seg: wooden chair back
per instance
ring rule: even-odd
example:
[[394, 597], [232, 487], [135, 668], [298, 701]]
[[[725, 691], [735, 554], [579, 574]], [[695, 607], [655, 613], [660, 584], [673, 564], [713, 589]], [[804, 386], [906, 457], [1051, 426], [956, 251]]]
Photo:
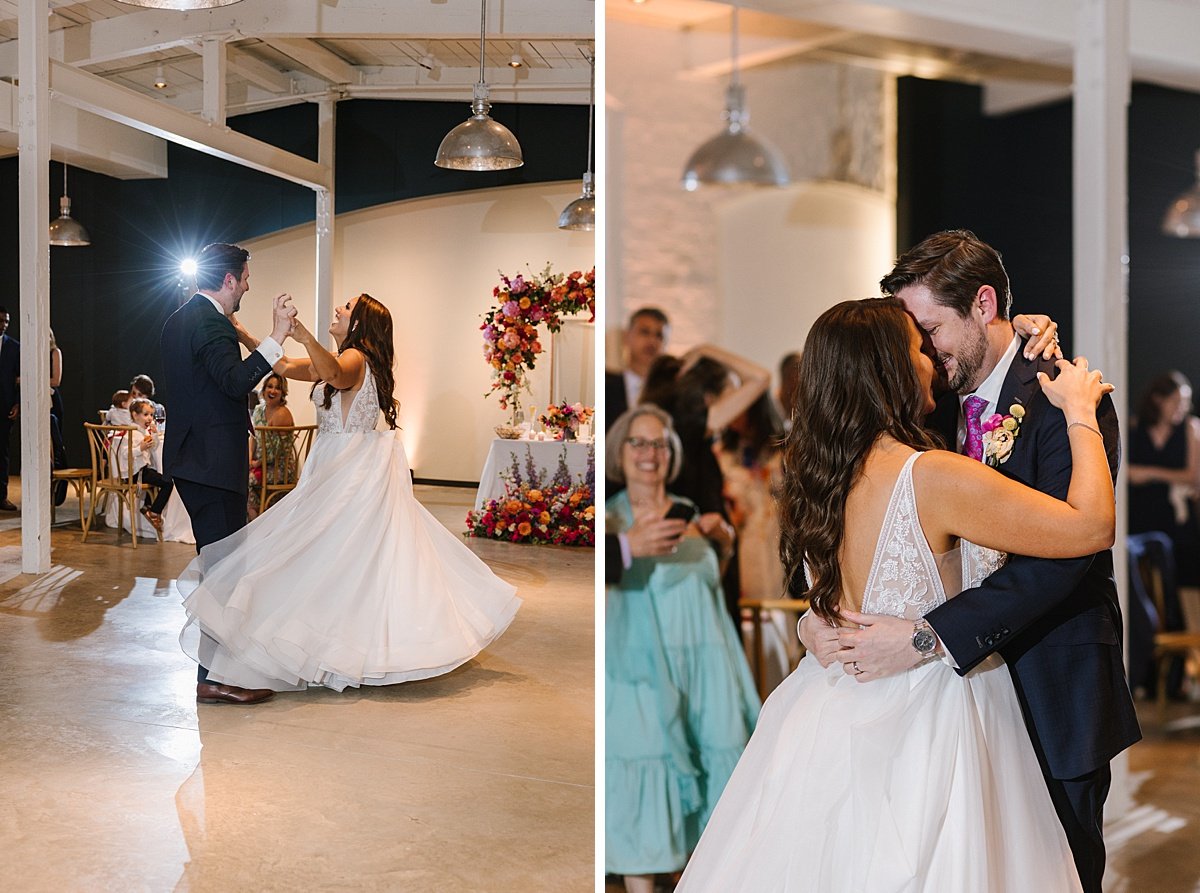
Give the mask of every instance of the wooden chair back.
[[[271, 502], [281, 497], [296, 486], [304, 463], [311, 449], [313, 438], [317, 429], [317, 425], [289, 426], [262, 426], [254, 426], [257, 452], [262, 464], [262, 479], [259, 512], [265, 511]], [[274, 460], [268, 463], [268, 456]]]
[[[85, 543], [89, 531], [94, 523], [97, 510], [106, 504], [108, 495], [115, 495], [118, 500], [118, 543], [123, 529], [125, 508], [130, 512], [133, 547], [137, 546], [137, 528], [138, 502], [143, 490], [152, 488], [140, 483], [138, 475], [127, 479], [121, 475], [120, 468], [133, 469], [136, 439], [142, 432], [135, 426], [96, 424], [84, 422], [84, 426], [87, 433], [91, 458], [91, 503], [89, 515], [82, 538]], [[118, 450], [124, 461], [117, 460]]]

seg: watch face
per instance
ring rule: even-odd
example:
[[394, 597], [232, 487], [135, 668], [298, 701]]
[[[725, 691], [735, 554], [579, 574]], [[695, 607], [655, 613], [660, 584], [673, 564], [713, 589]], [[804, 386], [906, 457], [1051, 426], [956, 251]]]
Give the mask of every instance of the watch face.
[[922, 629], [916, 631], [913, 636], [912, 643], [915, 650], [922, 654], [928, 654], [932, 652], [936, 646], [936, 636], [929, 630]]

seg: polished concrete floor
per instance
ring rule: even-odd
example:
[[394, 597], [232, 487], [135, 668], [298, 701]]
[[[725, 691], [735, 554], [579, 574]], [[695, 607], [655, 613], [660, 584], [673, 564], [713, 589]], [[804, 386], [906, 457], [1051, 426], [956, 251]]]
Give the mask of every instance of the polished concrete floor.
[[[595, 889], [594, 822], [594, 551], [464, 540], [501, 576], [518, 586], [525, 603], [509, 630], [481, 656], [442, 678], [390, 687], [280, 694], [261, 706], [197, 706], [194, 701], [195, 665], [180, 651], [176, 638], [184, 616], [173, 580], [194, 553], [191, 546], [142, 542], [137, 549], [103, 528], [81, 545], [78, 522], [54, 529], [51, 573], [20, 575], [19, 531], [11, 520], [0, 530], [0, 890], [25, 891], [579, 891]], [[459, 532], [474, 491], [418, 486], [418, 497], [448, 527]], [[73, 517], [68, 504], [58, 519]]]

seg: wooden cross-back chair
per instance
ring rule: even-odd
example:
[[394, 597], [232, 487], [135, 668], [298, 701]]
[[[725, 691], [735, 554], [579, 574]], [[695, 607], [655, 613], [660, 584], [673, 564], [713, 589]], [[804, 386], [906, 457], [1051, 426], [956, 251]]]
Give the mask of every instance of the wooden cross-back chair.
[[[157, 489], [150, 485], [141, 483], [139, 474], [128, 479], [121, 476], [115, 451], [123, 451], [125, 458], [124, 468], [131, 469], [134, 463], [135, 437], [143, 432], [135, 426], [93, 424], [85, 422], [91, 457], [91, 504], [81, 541], [86, 542], [88, 534], [95, 521], [96, 514], [106, 502], [106, 497], [113, 494], [118, 500], [117, 542], [119, 543], [124, 523], [125, 508], [129, 508], [132, 543], [135, 549], [138, 541], [137, 528], [140, 500], [144, 491]], [[161, 541], [161, 531], [157, 531], [157, 538]]]
[[[304, 462], [311, 448], [314, 435], [317, 429], [316, 425], [297, 426], [255, 426], [257, 453], [262, 463], [262, 479], [259, 512], [265, 511], [270, 503], [295, 488]], [[268, 455], [273, 456], [273, 461], [268, 465]]]

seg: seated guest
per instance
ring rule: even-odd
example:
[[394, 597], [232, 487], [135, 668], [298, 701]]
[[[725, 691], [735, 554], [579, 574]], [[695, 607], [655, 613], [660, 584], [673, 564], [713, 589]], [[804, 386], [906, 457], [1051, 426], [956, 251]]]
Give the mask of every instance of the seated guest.
[[105, 415], [105, 423], [111, 425], [132, 425], [133, 423], [129, 407], [132, 397], [131, 392], [127, 390], [117, 390], [112, 397], [112, 403]]
[[[266, 456], [260, 455], [258, 434], [252, 435], [251, 448], [248, 513], [250, 519], [255, 518], [259, 513], [264, 478], [269, 483], [283, 483], [288, 473], [291, 454], [291, 437], [286, 433], [269, 432], [264, 436]], [[287, 379], [276, 373], [271, 373], [265, 378], [261, 387], [262, 400], [255, 405], [252, 411], [251, 419], [253, 426], [289, 427], [294, 425], [293, 415], [287, 405]]]
[[147, 492], [141, 512], [159, 533], [163, 530], [162, 512], [174, 488], [171, 479], [163, 475], [157, 466], [162, 462], [157, 450], [161, 443], [154, 417], [154, 405], [150, 400], [136, 399], [131, 402], [129, 411], [134, 424], [141, 432], [128, 434], [133, 438], [132, 468], [129, 464], [130, 460], [129, 449], [124, 440], [127, 435], [120, 431], [112, 443], [112, 454], [119, 475], [127, 481], [140, 476], [140, 482], [160, 488], [153, 502]]
[[134, 400], [143, 399], [150, 402], [154, 410], [155, 419], [165, 419], [165, 411], [163, 405], [154, 401], [155, 387], [153, 380], [145, 374], [139, 374], [134, 377], [130, 384], [130, 391]]

